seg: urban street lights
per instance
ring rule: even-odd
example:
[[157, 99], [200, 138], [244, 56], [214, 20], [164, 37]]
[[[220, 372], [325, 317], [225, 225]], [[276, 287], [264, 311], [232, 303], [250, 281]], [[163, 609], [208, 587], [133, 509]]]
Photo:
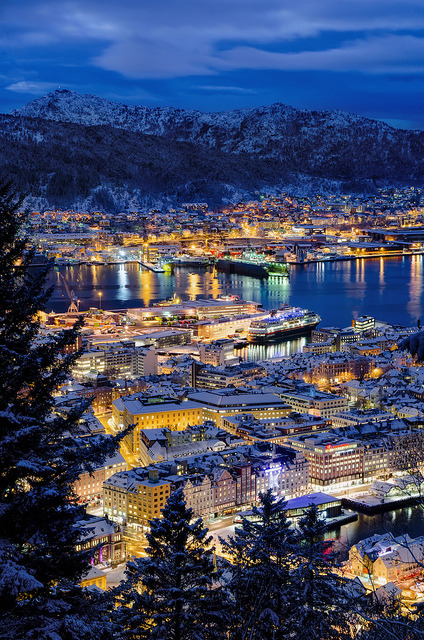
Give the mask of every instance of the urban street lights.
[[100, 291], [98, 292], [99, 298], [99, 310], [101, 310], [102, 292]]

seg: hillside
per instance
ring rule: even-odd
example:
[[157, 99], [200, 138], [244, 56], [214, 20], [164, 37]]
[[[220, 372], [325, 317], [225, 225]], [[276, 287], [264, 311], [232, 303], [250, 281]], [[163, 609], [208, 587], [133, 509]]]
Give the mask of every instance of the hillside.
[[[420, 184], [424, 181], [424, 132], [395, 129], [381, 122], [345, 113], [300, 110], [280, 104], [228, 112], [210, 113], [170, 108], [153, 108], [120, 104], [93, 96], [58, 90], [32, 102], [8, 116], [0, 116], [1, 161], [10, 173], [18, 173], [23, 188], [28, 183], [31, 194], [57, 206], [66, 206], [91, 199], [95, 207], [102, 199], [111, 206], [113, 196], [116, 206], [125, 206], [132, 200], [137, 203], [148, 202], [149, 198], [174, 199], [201, 198], [215, 202], [251, 194], [255, 189], [280, 188], [286, 183], [311, 182], [314, 189], [321, 180], [329, 180], [333, 188], [352, 189], [371, 188], [374, 182]], [[102, 197], [94, 196], [101, 191]]]

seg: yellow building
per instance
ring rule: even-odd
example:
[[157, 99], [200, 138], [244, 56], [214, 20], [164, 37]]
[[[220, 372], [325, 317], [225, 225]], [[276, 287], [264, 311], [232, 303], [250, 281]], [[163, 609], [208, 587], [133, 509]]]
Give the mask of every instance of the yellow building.
[[147, 528], [150, 520], [161, 517], [161, 512], [171, 492], [171, 485], [169, 481], [159, 479], [156, 470], [150, 470], [148, 478], [139, 477], [136, 470], [118, 473], [103, 483], [103, 513], [116, 522], [124, 522], [142, 528]]
[[89, 571], [85, 578], [80, 583], [82, 587], [86, 587], [95, 586], [105, 591], [107, 587], [106, 580], [106, 574], [99, 569], [93, 566]]
[[201, 424], [204, 420], [204, 414], [203, 407], [196, 403], [190, 401], [154, 403], [144, 402], [135, 396], [119, 398], [113, 402], [112, 415], [115, 428], [121, 430], [131, 425], [135, 425], [131, 432], [124, 440], [124, 445], [134, 456], [139, 457], [140, 451], [140, 433], [141, 429], [168, 428], [172, 431], [183, 430], [192, 425]]

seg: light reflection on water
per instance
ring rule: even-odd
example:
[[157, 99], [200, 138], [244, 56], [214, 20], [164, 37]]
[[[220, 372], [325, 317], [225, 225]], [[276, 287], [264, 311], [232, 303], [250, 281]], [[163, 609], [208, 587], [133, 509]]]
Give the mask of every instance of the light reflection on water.
[[[137, 264], [94, 266], [88, 265], [61, 268], [60, 272], [64, 275], [80, 300], [82, 310], [98, 305], [100, 291], [102, 295], [102, 305], [105, 309], [143, 306], [172, 297], [175, 292], [181, 299], [207, 298], [236, 293], [240, 298], [261, 303], [267, 309], [277, 309], [283, 302], [311, 309], [321, 315], [324, 326], [349, 326], [353, 317], [365, 314], [374, 316], [381, 320], [410, 326], [416, 323], [422, 312], [424, 300], [422, 283], [423, 257], [417, 255], [412, 257], [330, 262], [291, 267], [290, 278], [262, 280], [235, 274], [226, 274], [204, 269], [197, 272], [189, 268], [177, 268], [174, 274], [158, 274], [144, 269]], [[51, 280], [57, 287], [48, 306], [57, 311], [65, 311], [69, 303], [63, 282], [55, 272]]]
[[417, 507], [405, 507], [405, 508], [383, 513], [372, 515], [358, 514], [358, 520], [343, 526], [327, 532], [326, 538], [336, 540], [335, 548], [343, 557], [351, 546], [360, 540], [371, 536], [375, 534], [382, 534], [387, 532], [396, 537], [408, 533], [411, 538], [424, 535], [424, 517]]

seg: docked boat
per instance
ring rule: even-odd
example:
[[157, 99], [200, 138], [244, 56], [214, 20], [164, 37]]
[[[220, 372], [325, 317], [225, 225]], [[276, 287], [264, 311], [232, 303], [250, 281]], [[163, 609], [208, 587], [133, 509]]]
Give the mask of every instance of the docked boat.
[[210, 264], [210, 259], [206, 256], [193, 256], [186, 254], [178, 256], [173, 259], [173, 263], [175, 267], [184, 267], [203, 268], [201, 267], [207, 268]]
[[257, 320], [253, 320], [249, 328], [247, 337], [249, 342], [254, 343], [276, 342], [284, 339], [299, 335], [307, 335], [318, 325], [321, 320], [320, 316], [314, 312], [297, 307], [285, 306], [277, 311], [273, 311], [268, 315]]
[[253, 251], [244, 251], [240, 258], [229, 256], [218, 258], [215, 264], [217, 271], [233, 273], [266, 279], [269, 277], [288, 277], [289, 273], [287, 263], [277, 262], [268, 258], [265, 254], [257, 253]]

